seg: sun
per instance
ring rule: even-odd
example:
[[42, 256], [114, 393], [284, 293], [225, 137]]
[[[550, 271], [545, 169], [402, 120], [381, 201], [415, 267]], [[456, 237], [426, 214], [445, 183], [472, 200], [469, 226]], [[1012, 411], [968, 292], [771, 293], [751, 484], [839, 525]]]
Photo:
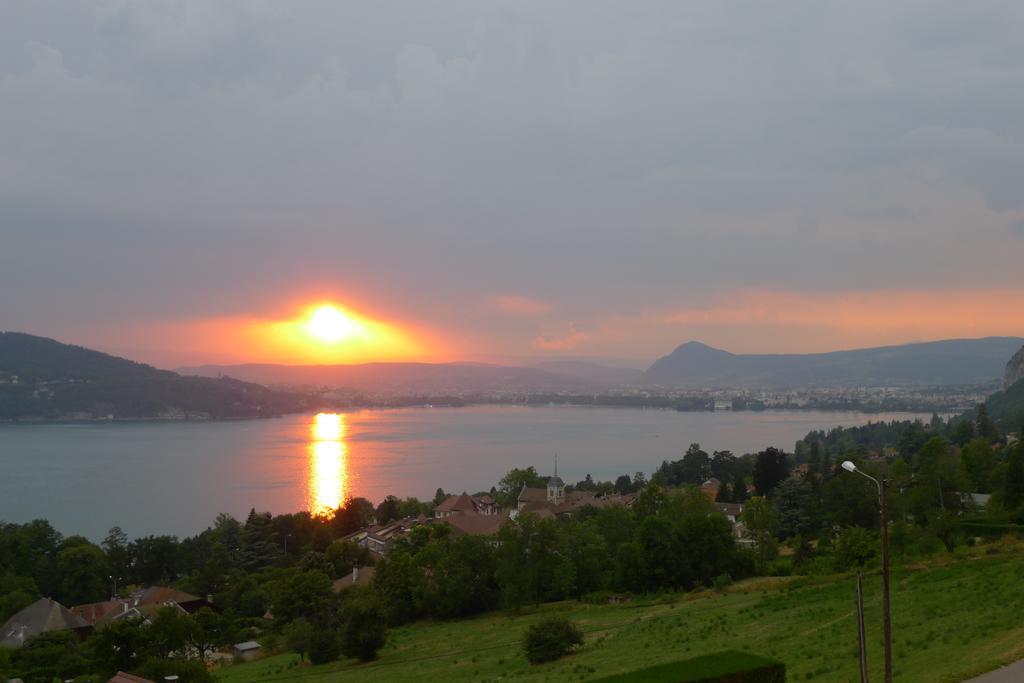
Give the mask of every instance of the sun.
[[310, 316], [306, 324], [306, 329], [310, 335], [322, 342], [335, 343], [366, 335], [366, 330], [362, 323], [330, 304], [317, 306]]

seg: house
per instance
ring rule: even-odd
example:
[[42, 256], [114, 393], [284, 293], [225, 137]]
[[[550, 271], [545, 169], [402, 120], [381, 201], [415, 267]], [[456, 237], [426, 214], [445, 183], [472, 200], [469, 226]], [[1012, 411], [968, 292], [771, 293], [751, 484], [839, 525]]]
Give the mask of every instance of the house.
[[334, 582], [332, 588], [336, 593], [349, 588], [356, 587], [366, 587], [370, 585], [373, 579], [375, 573], [375, 569], [372, 565], [365, 567], [354, 567], [352, 572]]
[[465, 492], [459, 496], [451, 495], [435, 507], [434, 514], [435, 519], [444, 519], [461, 514], [477, 514], [486, 516], [497, 515], [501, 512], [500, 507], [490, 495], [475, 497], [468, 496]]
[[245, 641], [234, 645], [233, 650], [234, 656], [241, 661], [250, 661], [258, 657], [262, 652], [262, 647], [257, 641]]
[[153, 683], [155, 682], [126, 672], [118, 671], [114, 676], [108, 679], [107, 683]]
[[490, 536], [496, 535], [503, 525], [509, 518], [509, 514], [470, 514], [454, 516], [443, 520], [451, 527], [453, 538], [465, 535]]
[[210, 604], [206, 599], [171, 588], [159, 586], [151, 586], [135, 592], [126, 598], [117, 598], [112, 600], [70, 607], [70, 611], [90, 626], [100, 629], [118, 619], [141, 619], [148, 622], [162, 608], [171, 607], [183, 614], [191, 614]]
[[717, 499], [718, 493], [721, 487], [721, 481], [716, 478], [711, 478], [701, 484], [700, 489], [711, 501], [715, 501]]
[[59, 603], [49, 598], [41, 598], [10, 617], [0, 629], [0, 647], [21, 648], [28, 639], [45, 632], [64, 630], [71, 630], [83, 638], [92, 630], [90, 625]]
[[738, 503], [716, 503], [716, 506], [721, 513], [734, 525], [738, 522], [743, 510], [743, 505]]
[[598, 496], [592, 491], [576, 491], [566, 492], [563, 480], [558, 476], [556, 467], [556, 474], [549, 479], [545, 488], [523, 486], [517, 499], [517, 506], [512, 517], [525, 512], [543, 518], [569, 515], [586, 507], [594, 507], [598, 508], [613, 505], [631, 506], [635, 500], [635, 494]]

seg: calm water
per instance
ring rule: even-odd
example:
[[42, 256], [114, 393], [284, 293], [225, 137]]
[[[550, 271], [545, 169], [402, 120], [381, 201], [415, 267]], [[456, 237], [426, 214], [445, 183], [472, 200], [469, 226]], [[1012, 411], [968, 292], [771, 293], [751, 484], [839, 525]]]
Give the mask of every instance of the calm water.
[[19, 522], [46, 517], [64, 534], [80, 533], [99, 540], [113, 524], [120, 525], [131, 537], [152, 533], [194, 534], [205, 528], [220, 511], [243, 517], [251, 507], [279, 513], [336, 506], [346, 495], [360, 495], [377, 502], [388, 494], [432, 498], [437, 486], [451, 492], [486, 490], [511, 467], [533, 465], [543, 474], [549, 473], [556, 453], [561, 476], [572, 483], [591, 473], [595, 479], [610, 479], [624, 473], [651, 472], [665, 459], [677, 459], [691, 442], [698, 442], [707, 450], [728, 449], [739, 455], [772, 445], [791, 450], [795, 441], [814, 429], [920, 416], [905, 414], [869, 415], [849, 412], [679, 413], [674, 411], [613, 408], [483, 406], [457, 409], [398, 409], [225, 423], [151, 423], [0, 426], [0, 520]]

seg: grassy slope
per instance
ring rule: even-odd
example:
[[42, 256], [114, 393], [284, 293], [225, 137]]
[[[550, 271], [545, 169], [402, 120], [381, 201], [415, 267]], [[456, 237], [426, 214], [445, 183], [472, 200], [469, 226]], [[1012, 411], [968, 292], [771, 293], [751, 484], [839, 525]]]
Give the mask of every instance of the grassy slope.
[[[221, 681], [328, 681], [343, 677], [345, 681], [481, 680], [507, 678], [538, 680], [584, 680], [727, 649], [736, 649], [780, 659], [787, 664], [787, 681], [855, 681], [858, 670], [853, 578], [835, 577], [809, 585], [805, 580], [757, 580], [733, 586], [727, 594], [702, 593], [676, 597], [674, 602], [597, 606], [562, 603], [547, 605], [537, 612], [516, 616], [497, 614], [456, 622], [424, 623], [393, 630], [379, 661], [362, 665], [345, 661], [318, 667], [294, 665], [294, 655], [281, 655], [220, 670]], [[995, 554], [983, 548], [957, 560], [897, 570], [894, 574], [893, 594], [894, 670], [899, 681], [957, 681], [1024, 656], [1024, 547], [1014, 544]], [[549, 665], [529, 666], [518, 649], [523, 629], [553, 611], [568, 615], [586, 631], [584, 648], [576, 654]], [[865, 579], [871, 677], [881, 680], [880, 578], [876, 572]]]

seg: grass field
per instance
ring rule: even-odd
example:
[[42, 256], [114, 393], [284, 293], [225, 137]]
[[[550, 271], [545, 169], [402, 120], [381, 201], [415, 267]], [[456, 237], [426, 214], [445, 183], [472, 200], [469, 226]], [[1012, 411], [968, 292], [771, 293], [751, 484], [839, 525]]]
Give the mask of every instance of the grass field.
[[[823, 579], [758, 579], [736, 584], [723, 594], [707, 591], [619, 605], [595, 606], [569, 602], [550, 604], [521, 615], [497, 614], [454, 622], [422, 623], [393, 630], [379, 660], [366, 665], [348, 661], [319, 666], [299, 665], [294, 655], [281, 655], [221, 669], [217, 676], [223, 682], [304, 681], [523, 680], [585, 680], [732, 648], [785, 661], [789, 681], [857, 681], [858, 667], [853, 578], [831, 577]], [[1024, 547], [1005, 543], [973, 549], [971, 553], [898, 569], [893, 574], [894, 669], [898, 681], [959, 681], [1024, 656]], [[529, 666], [519, 649], [523, 629], [550, 613], [566, 614], [586, 632], [582, 650], [560, 661], [540, 666]], [[876, 573], [864, 577], [871, 679], [882, 680], [880, 576]]]

